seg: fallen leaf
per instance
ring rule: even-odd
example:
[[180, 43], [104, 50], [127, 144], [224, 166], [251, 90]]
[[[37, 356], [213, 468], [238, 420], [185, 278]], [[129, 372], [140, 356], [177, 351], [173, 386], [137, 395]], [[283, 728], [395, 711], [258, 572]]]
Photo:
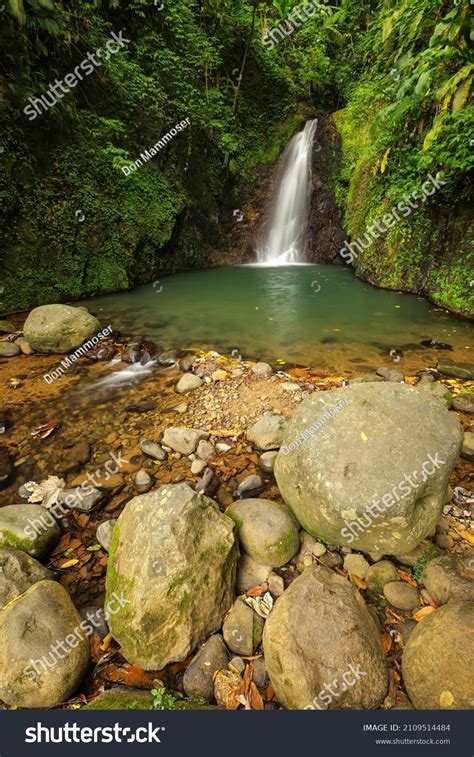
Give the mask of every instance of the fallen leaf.
[[264, 590], [263, 586], [261, 585], [257, 585], [250, 588], [246, 591], [247, 596], [255, 597], [260, 596], [261, 596]]
[[236, 697], [244, 695], [244, 682], [240, 674], [227, 670], [221, 670], [217, 672], [214, 681], [214, 693], [216, 701], [219, 707], [229, 710], [234, 710], [238, 709], [240, 703]]
[[74, 566], [75, 565], [79, 563], [79, 559], [71, 559], [63, 563], [58, 566], [60, 569], [66, 569]]
[[367, 585], [365, 581], [361, 579], [356, 575], [352, 573], [351, 578], [352, 582], [356, 585], [358, 589], [363, 589], [361, 590], [367, 589]]
[[264, 710], [264, 703], [262, 698], [254, 682], [252, 680], [250, 687], [249, 698], [249, 702], [252, 710]]
[[392, 639], [390, 635], [391, 634], [385, 633], [385, 632], [381, 634], [381, 639], [384, 652], [384, 654], [386, 654], [391, 650], [392, 646]]
[[367, 441], [368, 439], [368, 438], [364, 432], [361, 432], [360, 435], [363, 441]]
[[419, 622], [423, 619], [428, 615], [435, 611], [435, 608], [430, 605], [423, 607], [412, 615], [412, 618], [418, 622]]
[[401, 579], [405, 582], [416, 588], [417, 588], [417, 582], [412, 578], [411, 574], [405, 571], [401, 570], [398, 571], [398, 572]]

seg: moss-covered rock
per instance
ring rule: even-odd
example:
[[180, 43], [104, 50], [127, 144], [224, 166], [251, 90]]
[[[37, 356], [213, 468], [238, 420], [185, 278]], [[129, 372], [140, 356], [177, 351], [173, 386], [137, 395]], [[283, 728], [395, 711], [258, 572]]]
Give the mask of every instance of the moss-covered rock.
[[110, 547], [106, 586], [108, 599], [115, 593], [124, 598], [124, 606], [110, 617], [110, 627], [128, 661], [145, 669], [157, 671], [170, 662], [184, 659], [213, 632], [218, 629], [233, 600], [238, 548], [232, 520], [218, 511], [214, 502], [202, 494], [197, 494], [185, 484], [161, 486], [158, 490], [136, 497], [129, 502], [120, 516], [115, 527]]
[[59, 541], [60, 529], [53, 517], [40, 505], [30, 504], [17, 504], [0, 508], [0, 544], [21, 550], [34, 557], [40, 557], [46, 554]]
[[226, 515], [233, 519], [238, 528], [239, 539], [245, 552], [262, 565], [274, 567], [280, 567], [289, 561], [297, 551], [299, 546], [298, 530], [293, 517], [284, 506], [270, 500], [255, 498], [248, 498], [235, 502], [226, 509]]

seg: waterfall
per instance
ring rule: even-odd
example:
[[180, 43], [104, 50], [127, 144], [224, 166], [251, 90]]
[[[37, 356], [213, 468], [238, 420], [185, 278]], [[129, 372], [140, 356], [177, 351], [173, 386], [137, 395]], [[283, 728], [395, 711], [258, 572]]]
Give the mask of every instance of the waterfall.
[[270, 227], [265, 238], [257, 251], [257, 263], [276, 266], [304, 263], [304, 252], [311, 191], [311, 170], [312, 146], [317, 124], [317, 118], [306, 123], [304, 129], [293, 137], [284, 152], [281, 161], [281, 177], [271, 215]]

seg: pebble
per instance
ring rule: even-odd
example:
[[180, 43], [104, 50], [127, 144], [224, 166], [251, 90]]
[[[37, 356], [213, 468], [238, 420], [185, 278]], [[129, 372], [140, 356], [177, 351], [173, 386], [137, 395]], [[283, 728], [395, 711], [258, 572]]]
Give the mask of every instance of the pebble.
[[365, 578], [370, 567], [369, 563], [365, 559], [362, 555], [356, 554], [349, 554], [345, 556], [343, 565], [345, 570], [351, 575], [356, 575], [358, 578], [363, 579]]
[[136, 474], [134, 478], [134, 486], [140, 493], [144, 493], [150, 490], [154, 482], [154, 478], [153, 480], [145, 469], [140, 469]]
[[221, 442], [216, 444], [216, 450], [222, 453], [223, 453], [227, 452], [232, 449], [231, 445], [224, 443]]
[[403, 374], [399, 371], [395, 369], [387, 367], [378, 367], [375, 373], [383, 378], [387, 381], [392, 382], [403, 382], [404, 378]]
[[282, 595], [285, 589], [284, 582], [282, 577], [276, 573], [272, 572], [269, 576], [267, 581], [268, 589], [273, 596], [278, 597]]
[[215, 452], [214, 446], [207, 440], [202, 439], [199, 443], [196, 450], [197, 457], [202, 461], [207, 461]]
[[265, 485], [260, 477], [260, 476], [254, 474], [243, 479], [233, 493], [234, 499], [239, 499], [256, 497], [265, 489]]
[[194, 475], [198, 475], [203, 471], [207, 464], [205, 460], [194, 460], [191, 465], [191, 473]]
[[0, 341], [0, 357], [12, 357], [22, 354], [19, 346], [12, 342], [6, 341]]
[[211, 377], [214, 382], [224, 381], [228, 379], [229, 375], [228, 374], [225, 370], [219, 369], [211, 373]]
[[474, 432], [464, 431], [464, 437], [463, 442], [461, 450], [461, 456], [465, 459], [470, 461], [474, 461]]
[[171, 349], [173, 350], [168, 350], [160, 354], [158, 358], [158, 363], [163, 366], [173, 365], [177, 362], [178, 358], [178, 351]]
[[259, 460], [259, 464], [262, 469], [266, 472], [273, 472], [275, 463], [278, 453], [277, 451], [268, 451], [261, 454]]
[[439, 547], [443, 549], [451, 549], [454, 545], [454, 541], [452, 537], [448, 534], [439, 533], [436, 538], [436, 542]]
[[252, 366], [251, 370], [257, 378], [268, 378], [273, 374], [273, 370], [271, 366], [267, 363], [259, 362]]
[[394, 581], [386, 584], [383, 588], [383, 592], [386, 598], [395, 608], [407, 611], [413, 610], [420, 605], [420, 597], [418, 589], [402, 581]]
[[182, 414], [186, 413], [188, 409], [189, 405], [187, 403], [183, 402], [179, 404], [178, 404], [174, 409], [176, 413]]
[[281, 384], [281, 389], [286, 392], [295, 392], [300, 391], [300, 387], [298, 384], [291, 382], [285, 382]]
[[190, 371], [194, 362], [197, 358], [198, 357], [194, 354], [189, 354], [179, 360], [179, 365], [180, 369], [186, 372]]
[[203, 380], [194, 374], [190, 373], [185, 373], [180, 379], [176, 387], [176, 391], [181, 394], [187, 393], [194, 390], [198, 388], [203, 384]]
[[113, 530], [116, 523], [118, 519], [110, 519], [100, 524], [96, 532], [96, 538], [98, 543], [103, 547], [105, 551], [109, 551]]
[[35, 350], [30, 346], [27, 340], [23, 337], [19, 337], [19, 338], [15, 340], [15, 344], [19, 347], [22, 353], [28, 355], [34, 354]]
[[160, 444], [154, 441], [150, 440], [142, 440], [139, 445], [142, 452], [147, 456], [153, 459], [162, 461], [166, 459], [166, 453], [163, 448]]

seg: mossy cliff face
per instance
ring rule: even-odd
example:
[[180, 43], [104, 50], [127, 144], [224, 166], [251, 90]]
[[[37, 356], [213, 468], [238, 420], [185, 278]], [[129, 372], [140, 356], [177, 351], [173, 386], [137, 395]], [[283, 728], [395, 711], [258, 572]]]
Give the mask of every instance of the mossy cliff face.
[[[402, 154], [391, 171], [389, 154], [385, 168], [374, 152], [369, 133], [371, 120], [361, 123], [361, 112], [352, 106], [333, 114], [333, 120], [341, 136], [342, 160], [336, 188], [339, 203], [343, 210], [343, 223], [348, 243], [361, 240], [362, 244], [352, 247], [352, 256], [347, 247], [343, 248], [345, 262], [352, 262], [357, 276], [379, 287], [423, 294], [436, 304], [463, 315], [474, 317], [474, 287], [470, 286], [474, 264], [474, 237], [472, 218], [465, 197], [457, 192], [453, 177], [434, 163], [417, 180], [408, 166], [413, 156], [408, 153], [405, 157], [407, 165], [402, 165]], [[378, 232], [377, 240], [368, 228], [377, 221], [387, 230], [383, 233]], [[427, 191], [436, 190], [422, 202], [422, 185], [427, 181]], [[400, 217], [383, 222], [383, 218], [394, 208]], [[398, 206], [400, 202], [408, 209], [403, 217]], [[413, 207], [407, 203], [406, 196], [412, 198]], [[413, 198], [412, 192], [417, 192], [417, 199]]]

